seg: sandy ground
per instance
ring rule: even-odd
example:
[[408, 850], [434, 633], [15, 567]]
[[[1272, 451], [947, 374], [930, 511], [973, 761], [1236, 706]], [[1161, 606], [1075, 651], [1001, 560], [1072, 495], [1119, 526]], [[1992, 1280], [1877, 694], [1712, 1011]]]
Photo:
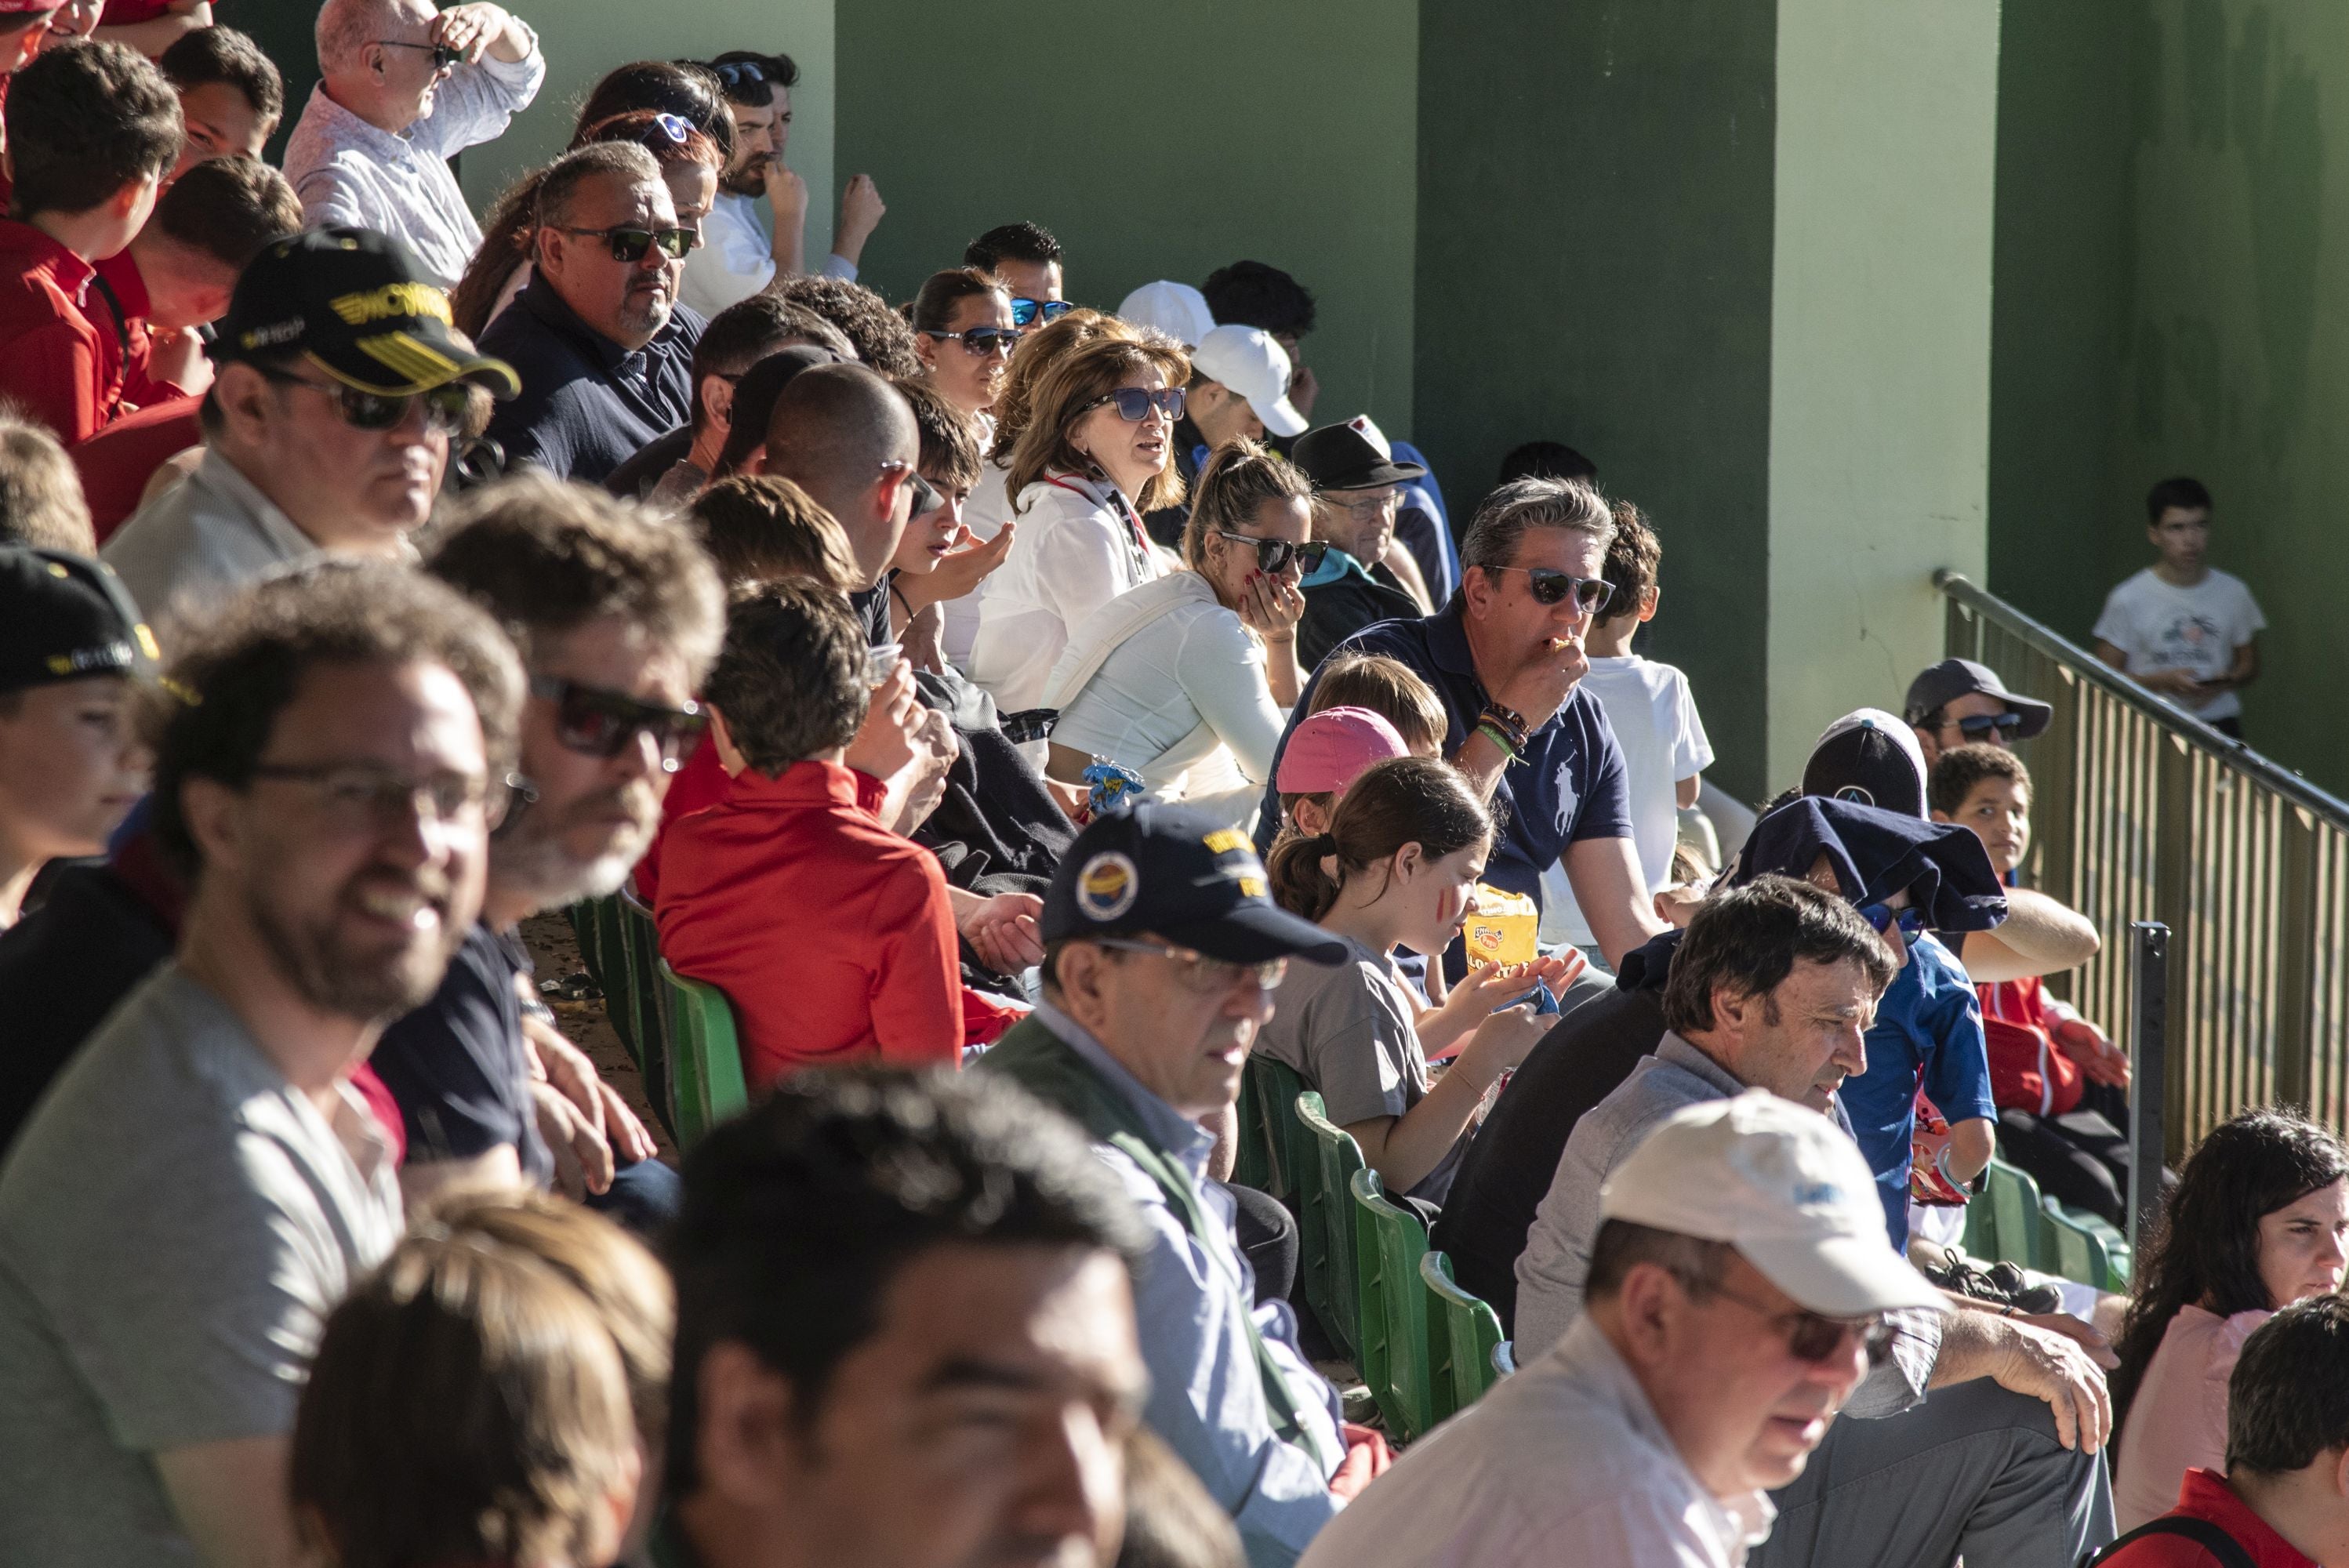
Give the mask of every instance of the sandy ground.
[[[586, 1052], [605, 1079], [628, 1102], [659, 1145], [660, 1158], [674, 1166], [678, 1159], [676, 1149], [649, 1107], [643, 1079], [608, 1021], [601, 997], [580, 1002], [566, 1002], [549, 996], [548, 1001], [564, 1035]], [[577, 944], [567, 918], [559, 913], [533, 917], [521, 923], [522, 934], [533, 960], [538, 981], [561, 980], [580, 973], [583, 967]]]

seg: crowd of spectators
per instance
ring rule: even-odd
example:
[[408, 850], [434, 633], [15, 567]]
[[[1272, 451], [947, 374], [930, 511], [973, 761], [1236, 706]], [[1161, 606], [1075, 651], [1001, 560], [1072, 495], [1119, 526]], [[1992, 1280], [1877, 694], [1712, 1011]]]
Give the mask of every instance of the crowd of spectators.
[[[2000, 1563], [2349, 1563], [2349, 1150], [2290, 1109], [2251, 1110], [2212, 1131], [2174, 1177], [2125, 1299], [1969, 1257], [1963, 1215], [2000, 1156], [2064, 1203], [2126, 1223], [2127, 1057], [2042, 984], [2096, 953], [2095, 926], [2030, 887], [2033, 738], [2052, 709], [1962, 659], [1826, 727], [1794, 786], [1754, 814], [1721, 807], [1690, 680], [1640, 651], [1661, 606], [1667, 529], [1561, 442], [1526, 442], [1456, 525], [1425, 455], [1326, 398], [1305, 356], [1312, 294], [1260, 261], [1081, 305], [1059, 238], [1010, 220], [943, 257], [897, 309], [857, 280], [885, 204], [869, 177], [846, 182], [829, 256], [806, 256], [807, 185], [786, 163], [799, 67], [780, 52], [618, 63], [585, 94], [567, 148], [474, 216], [448, 160], [500, 136], [548, 77], [533, 22], [484, 0], [323, 0], [313, 90], [273, 169], [261, 155], [288, 109], [277, 65], [198, 0], [0, 0], [0, 1561], [65, 1564], [857, 1564]], [[1299, 1214], [1234, 1178], [1250, 1053], [1290, 1071], [1505, 1325], [1520, 1371], [1408, 1451], [1348, 1416], [1330, 1333], [1303, 1299]], [[636, 903], [668, 968], [731, 1007], [750, 1103], [678, 1158], [550, 1010], [524, 923], [612, 898]], [[2258, 665], [2249, 592], [2204, 563], [2210, 497], [2179, 479], [2147, 503], [2160, 564], [2116, 591], [2097, 632], [2110, 661], [2224, 730]]]

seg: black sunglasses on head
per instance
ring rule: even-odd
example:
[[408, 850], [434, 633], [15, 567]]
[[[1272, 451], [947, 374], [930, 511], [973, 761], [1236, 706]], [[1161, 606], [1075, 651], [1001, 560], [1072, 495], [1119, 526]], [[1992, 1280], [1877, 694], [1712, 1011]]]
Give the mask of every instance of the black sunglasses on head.
[[462, 52], [444, 43], [419, 44], [393, 40], [377, 40], [378, 46], [431, 52], [435, 71], [445, 71], [452, 69], [463, 60]]
[[558, 232], [606, 239], [614, 261], [632, 264], [640, 261], [656, 243], [669, 258], [681, 261], [698, 242], [698, 231], [684, 226], [656, 230], [627, 226], [595, 229], [556, 225]]
[[1252, 536], [1220, 528], [1215, 531], [1222, 537], [1255, 546], [1258, 569], [1268, 574], [1282, 573], [1292, 562], [1301, 562], [1304, 571], [1318, 570], [1322, 564], [1330, 547], [1326, 542], [1314, 541], [1300, 544], [1279, 539]]
[[330, 384], [257, 363], [253, 367], [266, 379], [282, 384], [302, 386], [334, 398], [342, 421], [355, 428], [370, 431], [391, 430], [403, 423], [419, 398], [422, 400], [427, 428], [446, 434], [462, 428], [470, 408], [471, 394], [464, 384], [451, 382], [414, 393], [391, 395], [366, 391], [337, 382]]
[[2012, 712], [1972, 716], [1952, 721], [1969, 739], [1978, 739], [1994, 733], [2002, 740], [2012, 740], [2018, 736], [2023, 721], [2022, 715]]
[[1184, 414], [1187, 389], [1183, 387], [1155, 388], [1119, 387], [1082, 406], [1080, 413], [1105, 404], [1113, 404], [1120, 418], [1127, 422], [1138, 423], [1147, 418], [1154, 406], [1171, 420], [1179, 419]]
[[1551, 568], [1504, 566], [1485, 570], [1524, 572], [1529, 579], [1529, 591], [1537, 602], [1546, 606], [1557, 605], [1571, 594], [1585, 614], [1597, 614], [1610, 600], [1613, 586], [1602, 578], [1580, 578]]
[[647, 703], [621, 693], [552, 676], [533, 676], [529, 684], [531, 694], [555, 704], [556, 738], [565, 748], [586, 756], [606, 758], [618, 755], [640, 734], [652, 736], [660, 752], [664, 772], [676, 772], [688, 742], [701, 735], [709, 723], [706, 711], [691, 701], [679, 709]]
[[1046, 324], [1056, 321], [1074, 307], [1067, 301], [1040, 301], [1015, 296], [1010, 302], [1015, 325], [1024, 328], [1036, 324], [1040, 319]]

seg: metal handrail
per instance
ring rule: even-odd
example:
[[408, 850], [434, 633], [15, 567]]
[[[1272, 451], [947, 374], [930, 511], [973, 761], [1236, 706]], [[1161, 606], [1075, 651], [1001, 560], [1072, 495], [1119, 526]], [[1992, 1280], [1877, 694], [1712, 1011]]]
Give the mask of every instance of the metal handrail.
[[1990, 593], [1953, 569], [1940, 568], [1932, 574], [1935, 586], [1950, 598], [1971, 607], [2138, 713], [2199, 748], [2221, 757], [2230, 767], [2344, 831], [2349, 831], [2349, 801], [2324, 791], [2301, 776], [2150, 692], [2088, 650]]

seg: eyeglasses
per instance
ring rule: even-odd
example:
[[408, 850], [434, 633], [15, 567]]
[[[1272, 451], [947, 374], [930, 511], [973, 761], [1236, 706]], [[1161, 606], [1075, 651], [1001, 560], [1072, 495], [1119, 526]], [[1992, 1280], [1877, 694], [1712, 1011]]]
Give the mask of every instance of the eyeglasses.
[[1025, 335], [1018, 328], [977, 327], [956, 333], [925, 330], [923, 335], [940, 341], [958, 341], [967, 351], [976, 356], [988, 356], [999, 353], [1008, 356]]
[[1870, 1367], [1881, 1366], [1889, 1354], [1896, 1330], [1878, 1314], [1856, 1319], [1835, 1318], [1804, 1310], [1778, 1311], [1718, 1284], [1709, 1294], [1723, 1296], [1768, 1319], [1774, 1328], [1785, 1336], [1789, 1353], [1799, 1360], [1815, 1366], [1826, 1363], [1841, 1353], [1850, 1336], [1857, 1335]]
[[1227, 530], [1215, 530], [1218, 536], [1255, 546], [1258, 569], [1267, 573], [1279, 573], [1293, 562], [1301, 561], [1305, 571], [1318, 570], [1325, 560], [1329, 543], [1318, 541], [1300, 544], [1279, 539], [1252, 536]]
[[1277, 990], [1286, 975], [1287, 958], [1247, 964], [1212, 958], [1187, 948], [1121, 938], [1092, 938], [1101, 946], [1122, 951], [1158, 955], [1168, 959], [1179, 984], [1198, 994], [1227, 993], [1247, 979], [1264, 991]]
[[670, 259], [681, 260], [698, 242], [698, 233], [691, 228], [679, 227], [654, 230], [634, 227], [590, 229], [556, 225], [557, 232], [607, 239], [612, 258], [616, 262], [632, 264], [641, 260], [655, 244]]
[[436, 72], [450, 71], [463, 60], [462, 51], [443, 43], [420, 44], [393, 40], [375, 40], [379, 46], [395, 47], [430, 52]]
[[1399, 508], [1401, 497], [1399, 490], [1389, 489], [1382, 493], [1360, 495], [1353, 499], [1346, 499], [1346, 492], [1323, 492], [1319, 499], [1327, 504], [1360, 518], [1394, 511]]
[[1896, 911], [1879, 901], [1860, 906], [1859, 913], [1881, 936], [1896, 924], [1905, 938], [1913, 939], [1922, 934], [1928, 928], [1928, 918], [1924, 911], [1911, 907], [1905, 907]]
[[1119, 387], [1082, 406], [1079, 413], [1106, 404], [1113, 404], [1121, 418], [1128, 422], [1140, 422], [1147, 418], [1154, 407], [1163, 412], [1170, 420], [1181, 418], [1185, 406], [1186, 387], [1148, 388]]
[[256, 364], [254, 368], [269, 381], [305, 387], [334, 399], [342, 421], [357, 429], [380, 432], [399, 427], [420, 398], [428, 430], [446, 434], [460, 429], [467, 420], [471, 397], [467, 386], [452, 382], [409, 394], [384, 394], [367, 391], [339, 383], [325, 384], [283, 370]]
[[1545, 567], [1485, 567], [1488, 571], [1525, 572], [1529, 579], [1529, 591], [1537, 602], [1547, 606], [1556, 605], [1571, 594], [1583, 613], [1596, 615], [1610, 600], [1613, 586], [1602, 578], [1581, 578]]
[[2022, 716], [2013, 712], [1971, 716], [1951, 721], [1970, 740], [1995, 733], [2002, 740], [2012, 740], [2018, 736], [2023, 721]]
[[410, 815], [425, 824], [450, 824], [478, 810], [492, 828], [502, 820], [510, 797], [502, 792], [492, 797], [488, 779], [482, 775], [450, 771], [416, 780], [387, 767], [365, 763], [323, 763], [316, 764], [257, 764], [252, 770], [253, 777], [309, 785], [338, 824], [347, 829], [378, 829], [405, 823]]
[[567, 748], [585, 756], [606, 758], [618, 755], [640, 735], [650, 735], [659, 750], [663, 772], [676, 773], [687, 743], [701, 735], [709, 723], [706, 710], [690, 701], [678, 709], [644, 702], [627, 695], [552, 676], [538, 675], [529, 681], [530, 693], [556, 705], [555, 727], [557, 740]]
[[913, 498], [908, 516], [909, 521], [920, 519], [937, 511], [946, 505], [947, 497], [918, 473], [909, 474], [907, 483], [912, 488]]
[[1014, 296], [1010, 302], [1015, 325], [1023, 328], [1035, 325], [1040, 320], [1045, 324], [1056, 321], [1074, 307], [1068, 301], [1041, 301]]

